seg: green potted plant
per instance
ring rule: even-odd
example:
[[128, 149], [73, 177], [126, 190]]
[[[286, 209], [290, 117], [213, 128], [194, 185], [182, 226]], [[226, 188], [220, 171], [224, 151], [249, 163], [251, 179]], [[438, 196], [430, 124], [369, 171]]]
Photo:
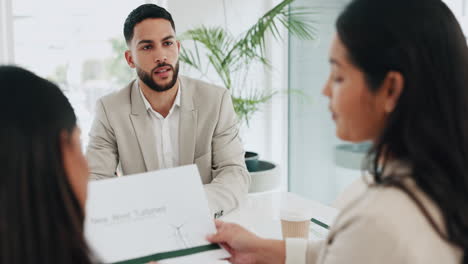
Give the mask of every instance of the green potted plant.
[[[180, 59], [186, 65], [204, 75], [210, 70], [214, 70], [227, 89], [231, 90], [232, 97], [235, 110], [239, 117], [240, 121], [245, 122], [248, 127], [251, 116], [259, 109], [259, 105], [271, 99], [276, 92], [267, 92], [263, 90], [250, 91], [246, 94], [241, 91], [247, 77], [250, 66], [255, 63], [259, 63], [267, 67], [271, 67], [265, 53], [267, 33], [271, 33], [275, 40], [281, 40], [280, 27], [286, 28], [290, 34], [301, 39], [309, 40], [314, 39], [315, 30], [309, 16], [315, 13], [307, 8], [289, 6], [294, 0], [284, 0], [265, 13], [261, 18], [244, 33], [236, 37], [222, 27], [209, 27], [201, 26], [187, 31], [181, 34], [180, 39], [184, 42], [193, 41], [193, 49], [182, 48]], [[207, 63], [202, 63], [202, 57], [207, 58]]]
[[[296, 0], [284, 0], [278, 4], [258, 19], [256, 23], [239, 36], [234, 36], [228, 31], [221, 27], [209, 27], [201, 26], [182, 33], [180, 37], [183, 43], [192, 44], [190, 49], [183, 46], [179, 60], [205, 77], [209, 71], [214, 71], [227, 89], [231, 91], [234, 108], [239, 118], [240, 122], [248, 127], [252, 115], [259, 110], [260, 105], [270, 100], [278, 92], [265, 89], [255, 90], [247, 87], [246, 82], [251, 66], [257, 64], [268, 68], [272, 68], [265, 54], [267, 33], [271, 34], [276, 41], [281, 40], [280, 27], [286, 28], [291, 35], [307, 40], [314, 39], [315, 31], [310, 17], [314, 12], [306, 8], [289, 6]], [[254, 152], [246, 152], [246, 162], [248, 169], [252, 172], [261, 169], [260, 167], [270, 168], [272, 166], [259, 166], [258, 155]]]

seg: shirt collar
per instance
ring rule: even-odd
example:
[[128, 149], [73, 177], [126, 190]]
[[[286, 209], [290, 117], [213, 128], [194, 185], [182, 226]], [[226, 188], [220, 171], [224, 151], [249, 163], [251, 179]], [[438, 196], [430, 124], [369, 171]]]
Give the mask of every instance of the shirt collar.
[[[145, 108], [148, 110], [153, 110], [150, 103], [149, 102], [144, 95], [138, 81], [137, 82], [138, 89], [145, 105]], [[181, 87], [182, 85], [180, 81], [179, 82], [179, 87], [176, 89], [178, 90], [177, 93], [173, 106], [171, 108], [171, 112], [175, 105], [176, 106], [180, 107]]]

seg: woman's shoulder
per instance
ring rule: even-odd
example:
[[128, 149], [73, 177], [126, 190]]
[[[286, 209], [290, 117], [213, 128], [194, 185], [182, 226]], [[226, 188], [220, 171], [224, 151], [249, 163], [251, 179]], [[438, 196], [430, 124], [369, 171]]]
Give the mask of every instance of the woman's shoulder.
[[[395, 182], [400, 184], [377, 184], [371, 175], [367, 174], [366, 181], [368, 184], [366, 190], [351, 203], [343, 209], [343, 215], [347, 215], [378, 220], [389, 228], [402, 229], [432, 228], [427, 218], [422, 211], [426, 210], [439, 227], [443, 228], [443, 219], [437, 206], [417, 185], [411, 177], [411, 166], [403, 162], [390, 162], [382, 174], [382, 181], [387, 182]], [[422, 208], [417, 204], [419, 203]]]
[[[375, 239], [376, 243], [368, 247], [385, 247], [385, 243], [395, 250], [395, 254], [400, 254], [418, 263], [429, 258], [448, 260], [449, 259], [458, 260], [459, 251], [447, 243], [441, 238], [417, 204], [408, 194], [399, 188], [395, 187], [387, 187], [375, 185], [371, 185], [362, 196], [357, 199], [342, 210], [335, 223], [334, 230], [330, 231], [339, 235], [339, 232], [346, 230], [354, 236], [360, 236]], [[440, 212], [434, 202], [426, 195], [410, 180], [405, 180], [405, 186], [408, 186], [408, 190], [413, 193], [438, 226], [444, 230], [443, 225], [443, 221]]]
[[[439, 227], [443, 229], [443, 219], [439, 210], [435, 203], [415, 185], [411, 179], [405, 179], [404, 182], [407, 192], [400, 188], [391, 186], [383, 186], [372, 184], [368, 188], [363, 194], [346, 208], [344, 208], [342, 214], [347, 215], [352, 218], [368, 219], [376, 222], [388, 229], [393, 230], [407, 231], [410, 233], [425, 231], [430, 233], [435, 232], [428, 219], [423, 212], [424, 209]], [[418, 201], [422, 207], [421, 209], [418, 205]]]
[[[371, 185], [367, 190], [350, 208], [346, 208], [351, 214], [354, 213], [369, 218], [376, 218], [384, 221], [391, 225], [396, 225], [400, 222], [405, 222], [407, 226], [422, 220], [426, 220], [422, 212], [415, 201], [411, 197], [408, 193], [397, 187], [387, 186]], [[414, 194], [416, 198], [420, 200], [425, 209], [429, 211], [434, 216], [438, 218], [438, 210], [433, 202], [417, 188], [411, 187], [407, 189]]]

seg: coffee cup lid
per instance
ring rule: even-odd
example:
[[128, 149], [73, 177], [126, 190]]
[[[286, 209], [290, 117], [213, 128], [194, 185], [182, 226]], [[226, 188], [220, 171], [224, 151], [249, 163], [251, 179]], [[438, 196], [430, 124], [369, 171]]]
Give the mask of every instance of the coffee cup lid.
[[281, 210], [280, 215], [281, 220], [292, 221], [309, 221], [311, 217], [310, 216], [308, 213], [298, 210], [292, 210], [284, 209], [286, 210]]

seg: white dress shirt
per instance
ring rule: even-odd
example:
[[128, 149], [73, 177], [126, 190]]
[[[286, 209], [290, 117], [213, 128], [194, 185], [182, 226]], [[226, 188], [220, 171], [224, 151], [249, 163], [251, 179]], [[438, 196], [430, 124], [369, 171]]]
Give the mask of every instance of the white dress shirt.
[[179, 133], [180, 105], [180, 98], [181, 90], [179, 85], [177, 94], [174, 102], [168, 114], [165, 118], [159, 113], [154, 110], [144, 95], [140, 87], [138, 87], [148, 113], [152, 121], [154, 134], [156, 145], [157, 160], [159, 169], [170, 168], [175, 167], [179, 165], [179, 146], [178, 137]]

